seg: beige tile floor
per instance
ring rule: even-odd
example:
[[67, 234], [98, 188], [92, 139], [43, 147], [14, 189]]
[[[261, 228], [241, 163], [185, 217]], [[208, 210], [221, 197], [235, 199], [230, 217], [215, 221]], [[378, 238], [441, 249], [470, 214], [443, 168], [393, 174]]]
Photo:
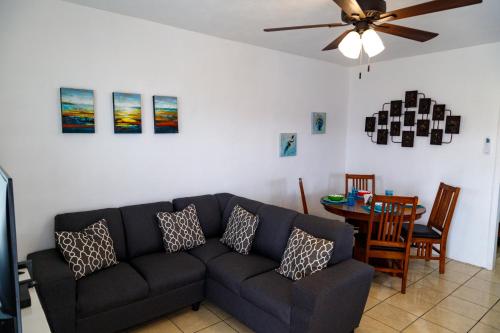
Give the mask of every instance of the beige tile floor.
[[[410, 263], [409, 286], [405, 295], [399, 293], [401, 279], [383, 274], [376, 274], [368, 299], [360, 326], [355, 333], [389, 333], [394, 332], [417, 333], [448, 333], [452, 332], [493, 333], [500, 333], [500, 257], [498, 257], [496, 271], [489, 271], [470, 265], [450, 260], [446, 263], [446, 274], [441, 275], [437, 273], [438, 261], [427, 262], [420, 260], [414, 260]], [[253, 331], [211, 303], [204, 302], [199, 311], [195, 312], [187, 308], [129, 331], [128, 333], [247, 333]]]

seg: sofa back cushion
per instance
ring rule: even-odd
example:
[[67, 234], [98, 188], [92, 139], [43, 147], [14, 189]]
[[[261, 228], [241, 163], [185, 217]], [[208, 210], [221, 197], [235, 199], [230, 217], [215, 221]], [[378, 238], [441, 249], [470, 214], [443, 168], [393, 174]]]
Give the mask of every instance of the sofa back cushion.
[[191, 204], [195, 205], [199, 221], [205, 238], [219, 237], [222, 233], [221, 220], [221, 212], [217, 198], [213, 195], [201, 195], [203, 196], [198, 196], [179, 198], [173, 200], [174, 211], [180, 211], [182, 210]]
[[125, 230], [128, 253], [130, 258], [134, 258], [146, 254], [157, 252], [164, 251], [163, 247], [161, 230], [158, 225], [158, 221], [156, 216], [158, 212], [173, 212], [173, 205], [169, 202], [159, 202], [155, 203], [144, 204], [122, 207], [120, 208]]
[[90, 225], [104, 219], [106, 220], [110, 235], [113, 241], [113, 244], [118, 261], [127, 260], [127, 251], [125, 239], [125, 235], [120, 210], [116, 208], [107, 208], [109, 209], [104, 209], [89, 211], [79, 212], [60, 214], [55, 217], [55, 222], [54, 229], [56, 232], [63, 231], [71, 231], [73, 232], [80, 231]]
[[310, 215], [298, 214], [293, 221], [293, 226], [297, 228], [301, 229], [315, 237], [334, 241], [334, 247], [333, 254], [329, 262], [329, 265], [337, 263], [352, 257], [353, 245], [353, 227], [346, 223], [334, 220], [326, 219]]
[[292, 210], [287, 209], [271, 205], [264, 204], [260, 202], [248, 199], [242, 197], [234, 196], [227, 202], [224, 213], [223, 222], [223, 229], [225, 230], [227, 224], [231, 213], [234, 207], [238, 205], [251, 213], [259, 216], [259, 224], [253, 241], [252, 252], [262, 255], [279, 262], [282, 258], [288, 239], [292, 229], [292, 224], [294, 219], [298, 213]]
[[259, 209], [263, 204], [263, 203], [249, 199], [237, 196], [233, 196], [226, 203], [223, 215], [222, 224], [222, 232], [224, 232], [229, 221], [229, 219], [235, 206], [238, 205], [250, 213], [256, 215]]
[[[218, 193], [214, 195], [216, 198], [219, 204], [219, 208], [221, 213], [221, 221], [223, 220], [223, 216], [225, 211], [225, 209], [229, 201], [235, 195], [228, 193]], [[222, 224], [221, 227], [222, 229]]]
[[253, 244], [253, 251], [270, 258], [276, 261], [280, 262], [283, 256], [290, 233], [291, 235], [293, 220], [299, 214], [295, 211], [271, 205], [264, 204], [259, 209], [257, 213], [260, 220]]

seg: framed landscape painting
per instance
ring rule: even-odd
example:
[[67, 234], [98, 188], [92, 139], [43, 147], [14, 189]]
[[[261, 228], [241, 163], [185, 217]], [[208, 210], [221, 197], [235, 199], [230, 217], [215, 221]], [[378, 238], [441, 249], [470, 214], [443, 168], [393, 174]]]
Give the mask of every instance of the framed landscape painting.
[[154, 130], [156, 134], [163, 133], [178, 133], [178, 108], [177, 97], [163, 96], [153, 96], [154, 120]]
[[95, 133], [94, 93], [93, 90], [66, 88], [60, 88], [60, 99], [62, 119], [62, 133]]
[[296, 156], [297, 154], [297, 133], [281, 133], [280, 136], [280, 157], [285, 157]]
[[326, 128], [326, 113], [313, 112], [312, 115], [312, 134], [325, 134]]
[[118, 134], [127, 133], [137, 134], [142, 132], [141, 105], [141, 94], [121, 93], [114, 92], [113, 95], [114, 127], [114, 132]]

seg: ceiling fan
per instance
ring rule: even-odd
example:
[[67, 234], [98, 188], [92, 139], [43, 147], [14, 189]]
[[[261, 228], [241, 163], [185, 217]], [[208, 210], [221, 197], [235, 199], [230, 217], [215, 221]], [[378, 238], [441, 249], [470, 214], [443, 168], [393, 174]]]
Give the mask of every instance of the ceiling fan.
[[325, 51], [331, 50], [339, 48], [344, 56], [354, 59], [358, 58], [363, 48], [370, 58], [374, 56], [386, 49], [376, 31], [421, 42], [427, 41], [437, 36], [437, 33], [420, 30], [398, 25], [391, 24], [386, 22], [442, 11], [481, 3], [483, 0], [436, 0], [388, 12], [386, 10], [386, 0], [333, 0], [342, 10], [341, 18], [344, 23], [332, 23], [263, 29], [268, 32], [328, 27], [326, 28], [332, 28], [352, 25], [353, 29], [347, 30], [322, 50]]

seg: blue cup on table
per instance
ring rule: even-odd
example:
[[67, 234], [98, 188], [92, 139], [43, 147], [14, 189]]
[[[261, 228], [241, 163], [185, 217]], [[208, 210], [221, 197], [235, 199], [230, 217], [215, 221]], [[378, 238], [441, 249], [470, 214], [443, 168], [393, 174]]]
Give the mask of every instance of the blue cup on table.
[[385, 195], [388, 196], [392, 196], [394, 195], [394, 191], [392, 190], [385, 190]]
[[350, 206], [354, 206], [355, 204], [355, 197], [352, 193], [348, 195], [347, 201], [347, 205]]

